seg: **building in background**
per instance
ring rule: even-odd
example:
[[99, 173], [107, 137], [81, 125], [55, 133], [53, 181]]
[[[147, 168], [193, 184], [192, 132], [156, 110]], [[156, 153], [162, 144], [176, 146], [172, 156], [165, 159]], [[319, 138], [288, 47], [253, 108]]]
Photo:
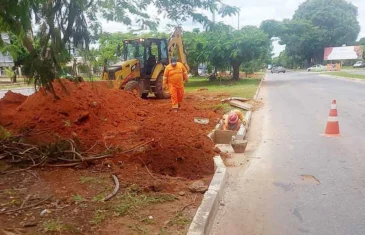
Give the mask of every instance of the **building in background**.
[[[6, 77], [5, 68], [7, 68], [11, 69], [14, 65], [14, 63], [13, 59], [7, 52], [3, 53], [0, 52], [0, 77]], [[10, 39], [9, 35], [5, 33], [1, 33], [1, 37], [4, 43], [10, 43]]]

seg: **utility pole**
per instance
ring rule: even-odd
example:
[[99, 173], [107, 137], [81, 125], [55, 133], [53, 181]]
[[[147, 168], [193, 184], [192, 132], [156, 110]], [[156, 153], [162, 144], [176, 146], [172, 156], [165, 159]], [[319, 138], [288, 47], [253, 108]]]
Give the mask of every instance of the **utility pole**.
[[240, 8], [238, 11], [238, 28], [236, 29], [240, 30]]

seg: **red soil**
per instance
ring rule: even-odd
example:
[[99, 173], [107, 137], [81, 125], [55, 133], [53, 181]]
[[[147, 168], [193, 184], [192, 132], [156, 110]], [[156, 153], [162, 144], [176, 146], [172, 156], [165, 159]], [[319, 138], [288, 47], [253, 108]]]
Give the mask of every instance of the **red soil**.
[[[52, 95], [44, 91], [40, 91], [28, 97], [9, 92], [0, 101], [0, 124], [13, 133], [30, 133], [28, 140], [39, 143], [56, 141], [56, 134], [65, 138], [74, 139], [82, 150], [91, 149], [101, 151], [107, 146], [113, 146], [125, 150], [153, 140], [151, 143], [128, 155], [115, 155], [111, 161], [115, 164], [146, 164], [153, 172], [173, 176], [180, 176], [192, 179], [200, 178], [213, 172], [213, 160], [212, 162], [214, 144], [205, 135], [212, 129], [219, 118], [219, 114], [206, 110], [200, 110], [193, 105], [185, 104], [180, 112], [174, 113], [170, 111], [170, 104], [169, 100], [156, 102], [143, 100], [127, 92], [109, 88], [103, 83], [81, 83], [77, 84], [67, 81], [62, 81], [63, 86], [59, 82], [54, 83], [55, 90], [60, 99], [54, 99]], [[202, 125], [194, 123], [194, 117], [202, 117], [209, 118], [209, 125]]]

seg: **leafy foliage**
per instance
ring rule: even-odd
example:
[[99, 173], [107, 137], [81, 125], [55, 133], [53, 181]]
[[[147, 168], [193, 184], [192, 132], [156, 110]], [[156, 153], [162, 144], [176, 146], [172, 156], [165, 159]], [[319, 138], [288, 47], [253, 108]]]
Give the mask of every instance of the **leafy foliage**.
[[[126, 25], [131, 25], [135, 21], [141, 29], [156, 29], [158, 24], [157, 20], [150, 18], [149, 12], [152, 6], [156, 8], [159, 14], [176, 21], [184, 21], [190, 18], [195, 21], [206, 25], [210, 23], [209, 19], [205, 15], [201, 14], [201, 10], [210, 10], [213, 5], [221, 16], [236, 14], [237, 8], [226, 5], [217, 0], [201, 0], [187, 1], [165, 0], [147, 0], [131, 1], [109, 0], [55, 0], [51, 1], [47, 0], [2, 0], [0, 4], [0, 30], [14, 34], [30, 54], [23, 60], [27, 63], [25, 71], [29, 77], [34, 77], [36, 84], [45, 85], [48, 89], [52, 90], [51, 82], [61, 70], [61, 64], [70, 60], [70, 52], [75, 48], [88, 49], [91, 42], [97, 39], [101, 32], [100, 17], [110, 21], [122, 22]], [[38, 25], [36, 34], [34, 35], [32, 24]], [[110, 52], [104, 56], [114, 58]]]
[[261, 29], [271, 36], [275, 36], [280, 38], [280, 44], [286, 45], [285, 56], [295, 61], [298, 66], [305, 60], [307, 66], [316, 63], [321, 63], [323, 60], [324, 47], [332, 47], [345, 45], [354, 45], [360, 30], [359, 23], [357, 19], [358, 13], [357, 7], [344, 0], [335, 0], [331, 1], [323, 0], [307, 0], [299, 6], [291, 20], [286, 19], [281, 22], [271, 21], [266, 21], [261, 24]]

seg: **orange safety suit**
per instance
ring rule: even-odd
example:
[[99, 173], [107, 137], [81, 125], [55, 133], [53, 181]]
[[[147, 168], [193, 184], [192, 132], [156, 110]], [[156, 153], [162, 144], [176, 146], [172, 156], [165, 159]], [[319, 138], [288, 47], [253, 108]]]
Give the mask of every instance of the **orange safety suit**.
[[178, 109], [183, 100], [184, 92], [184, 81], [188, 81], [188, 76], [187, 71], [185, 67], [182, 63], [178, 62], [176, 62], [178, 63], [174, 66], [170, 64], [166, 67], [164, 72], [163, 81], [164, 88], [168, 86], [169, 91], [171, 95], [172, 108], [174, 109]]

